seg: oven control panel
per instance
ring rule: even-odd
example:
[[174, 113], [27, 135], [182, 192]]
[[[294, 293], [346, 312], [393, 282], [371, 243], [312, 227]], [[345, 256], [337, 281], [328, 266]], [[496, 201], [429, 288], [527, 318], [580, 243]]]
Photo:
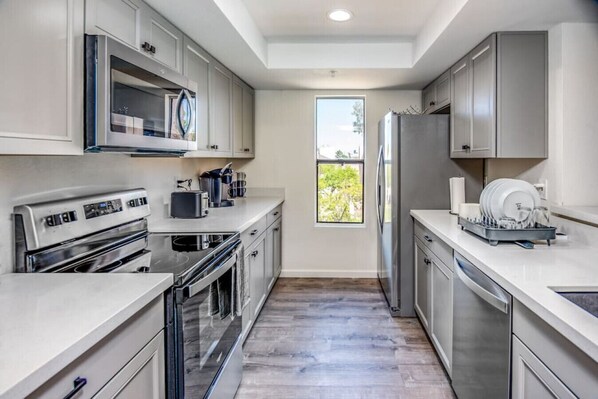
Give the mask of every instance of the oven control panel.
[[121, 199], [115, 199], [89, 204], [82, 205], [84, 210], [86, 219], [90, 219], [123, 211], [122, 203]]

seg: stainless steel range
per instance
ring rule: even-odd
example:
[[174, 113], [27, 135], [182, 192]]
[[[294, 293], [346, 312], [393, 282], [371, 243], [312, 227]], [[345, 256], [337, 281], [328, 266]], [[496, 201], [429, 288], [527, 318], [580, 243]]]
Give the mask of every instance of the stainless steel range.
[[146, 221], [150, 211], [145, 189], [131, 190], [14, 207], [16, 272], [67, 272], [90, 273], [124, 272], [143, 273], [173, 273], [175, 285], [166, 293], [167, 379], [167, 398], [233, 398], [242, 376], [241, 313], [245, 304], [242, 244], [238, 233], [206, 234], [149, 234]]

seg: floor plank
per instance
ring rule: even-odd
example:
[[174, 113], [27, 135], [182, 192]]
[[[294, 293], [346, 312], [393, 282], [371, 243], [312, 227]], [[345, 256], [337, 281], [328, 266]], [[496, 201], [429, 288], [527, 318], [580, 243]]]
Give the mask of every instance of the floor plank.
[[397, 398], [414, 399], [454, 398], [450, 383], [438, 358], [417, 319], [391, 318], [377, 280], [373, 279], [279, 279], [263, 309], [244, 346], [244, 377], [235, 399], [287, 398], [350, 399], [370, 398], [391, 399]]

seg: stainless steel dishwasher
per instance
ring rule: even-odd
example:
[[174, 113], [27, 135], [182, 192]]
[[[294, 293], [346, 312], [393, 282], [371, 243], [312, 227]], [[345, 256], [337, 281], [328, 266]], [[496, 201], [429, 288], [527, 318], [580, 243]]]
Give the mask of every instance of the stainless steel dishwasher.
[[512, 296], [461, 255], [455, 252], [454, 263], [455, 276], [454, 281], [454, 295], [453, 358], [452, 381], [453, 388], [459, 399], [479, 398], [490, 399], [496, 398], [508, 399], [510, 391], [511, 333], [511, 318]]

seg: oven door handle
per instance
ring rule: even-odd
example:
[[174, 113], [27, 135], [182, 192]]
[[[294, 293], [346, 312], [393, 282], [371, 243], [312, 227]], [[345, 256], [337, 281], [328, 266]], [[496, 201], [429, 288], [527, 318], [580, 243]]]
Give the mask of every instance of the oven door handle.
[[209, 274], [205, 277], [199, 280], [185, 288], [185, 297], [190, 298], [194, 296], [203, 290], [218, 279], [220, 277], [229, 270], [236, 264], [238, 256], [236, 252], [229, 259], [219, 266]]

